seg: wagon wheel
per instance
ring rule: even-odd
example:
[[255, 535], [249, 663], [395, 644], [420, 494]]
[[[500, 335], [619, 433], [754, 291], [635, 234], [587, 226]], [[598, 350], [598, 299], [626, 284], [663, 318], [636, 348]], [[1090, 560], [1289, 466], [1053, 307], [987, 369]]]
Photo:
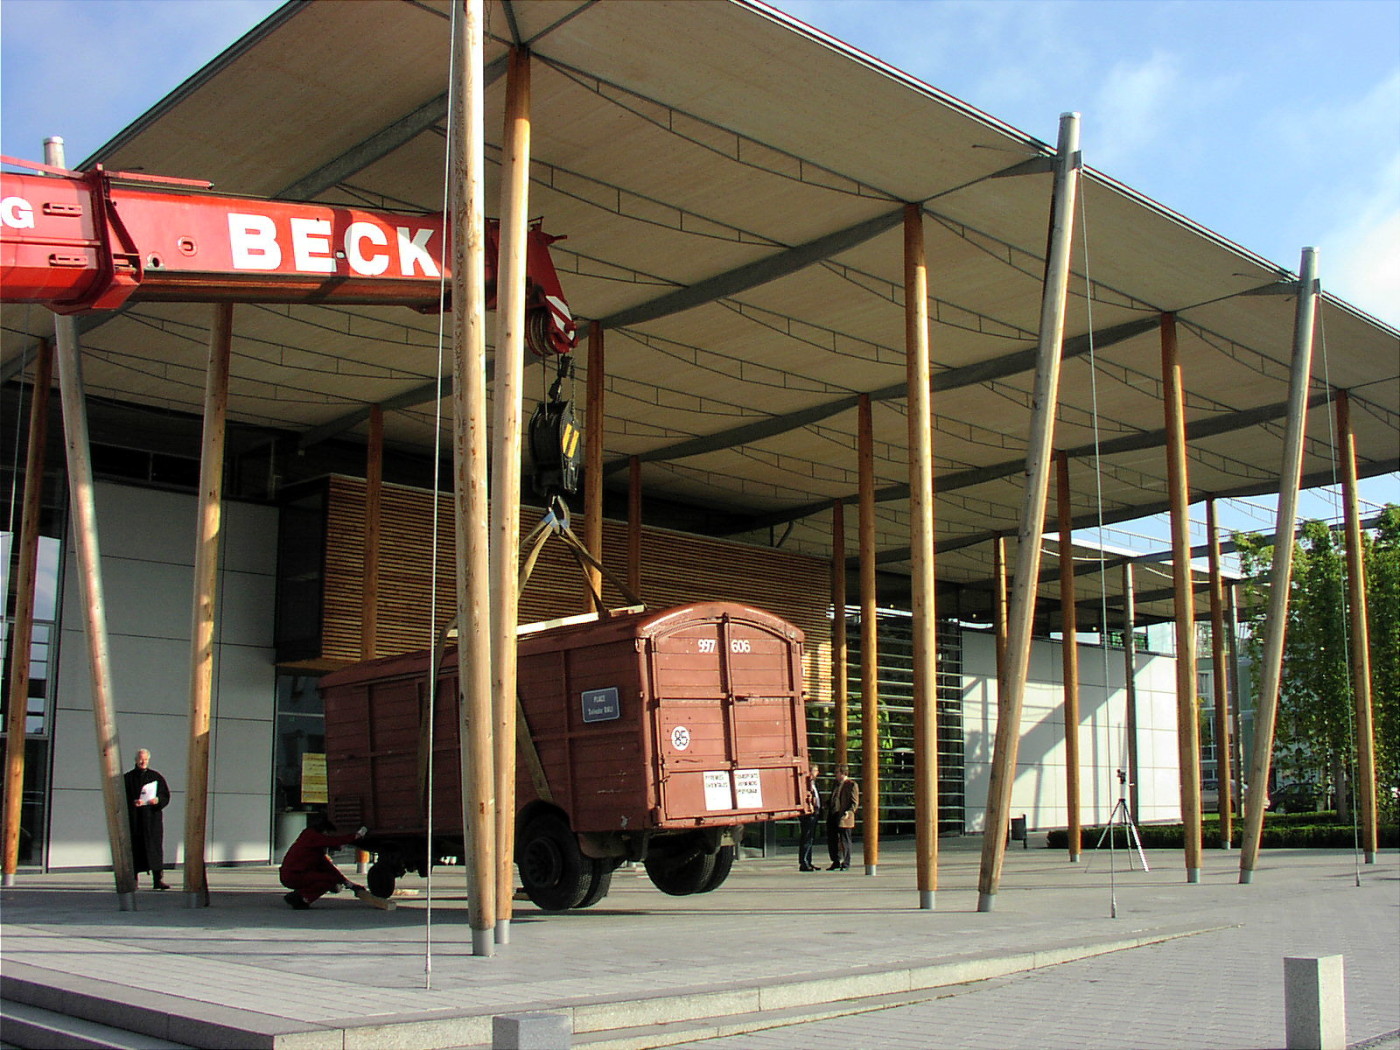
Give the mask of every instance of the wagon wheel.
[[704, 852], [703, 846], [698, 844], [671, 853], [649, 854], [643, 862], [648, 876], [656, 887], [668, 895], [683, 896], [703, 892], [714, 874], [717, 854]]
[[380, 859], [370, 866], [366, 875], [366, 885], [370, 892], [376, 897], [387, 899], [391, 898], [394, 892], [396, 879], [402, 872], [396, 863], [387, 859]]
[[587, 908], [607, 896], [610, 889], [611, 879], [617, 863], [614, 859], [592, 859], [587, 862], [591, 868], [589, 887], [583, 898], [573, 905], [576, 908]]
[[712, 872], [704, 885], [696, 892], [707, 893], [719, 887], [727, 878], [730, 872], [738, 849], [733, 846], [724, 846], [719, 848], [714, 856], [715, 864]]
[[579, 851], [576, 838], [564, 820], [554, 814], [546, 814], [531, 821], [525, 828], [520, 851], [519, 868], [523, 887], [532, 901], [544, 911], [561, 911], [575, 906], [589, 894], [593, 881], [593, 869]]

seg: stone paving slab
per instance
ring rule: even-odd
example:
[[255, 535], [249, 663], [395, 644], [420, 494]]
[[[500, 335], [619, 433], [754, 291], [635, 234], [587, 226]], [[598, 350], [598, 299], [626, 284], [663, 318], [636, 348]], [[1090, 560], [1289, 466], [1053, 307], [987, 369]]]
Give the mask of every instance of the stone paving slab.
[[[429, 894], [419, 879], [393, 912], [377, 912], [342, 894], [301, 913], [286, 909], [272, 868], [209, 869], [213, 907], [186, 909], [182, 893], [140, 893], [137, 912], [118, 912], [109, 874], [23, 876], [3, 893], [3, 969], [19, 964], [238, 1011], [317, 1030], [357, 1030], [375, 1046], [391, 1045], [381, 1027], [412, 1019], [423, 1025], [528, 1009], [568, 1009], [589, 1030], [615, 1022], [650, 1023], [639, 1004], [652, 1000], [652, 1020], [673, 1017], [687, 999], [708, 997], [697, 1016], [728, 1008], [745, 1012], [751, 989], [765, 989], [768, 1009], [800, 1002], [798, 987], [836, 979], [874, 994], [896, 990], [888, 982], [920, 968], [1044, 954], [1042, 962], [1081, 957], [1096, 945], [1216, 930], [1164, 946], [1116, 953], [1109, 960], [1166, 950], [1198, 963], [1206, 937], [1228, 938], [1244, 922], [1252, 942], [1264, 928], [1280, 934], [1296, 924], [1312, 898], [1338, 898], [1327, 913], [1338, 930], [1356, 928], [1395, 934], [1389, 955], [1378, 950], [1381, 972], [1393, 972], [1400, 941], [1400, 879], [1394, 850], [1360, 872], [1366, 886], [1355, 888], [1353, 857], [1336, 851], [1266, 851], [1252, 886], [1238, 886], [1238, 854], [1206, 851], [1201, 884], [1186, 885], [1179, 853], [1149, 853], [1150, 873], [1130, 866], [1124, 853], [1070, 865], [1062, 853], [1010, 849], [994, 912], [976, 913], [978, 839], [944, 843], [935, 911], [919, 911], [910, 851], [886, 843], [877, 877], [851, 872], [798, 873], [790, 858], [742, 861], [720, 891], [678, 899], [657, 892], [640, 871], [619, 870], [610, 896], [591, 909], [551, 916], [519, 903], [509, 939], [491, 958], [473, 957], [460, 869], [440, 869]], [[1362, 1026], [1381, 1036], [1390, 1015], [1380, 1006]]]

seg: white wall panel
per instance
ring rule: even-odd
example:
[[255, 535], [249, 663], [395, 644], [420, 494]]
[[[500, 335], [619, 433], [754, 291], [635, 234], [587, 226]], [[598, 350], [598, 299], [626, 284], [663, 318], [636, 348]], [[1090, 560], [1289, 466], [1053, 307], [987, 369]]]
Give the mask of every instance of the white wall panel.
[[[174, 800], [165, 812], [166, 855], [171, 867], [182, 861], [187, 755], [195, 499], [187, 495], [105, 483], [98, 485], [96, 497], [115, 704], [122, 762], [128, 769], [139, 746], [152, 750], [152, 763], [169, 781]], [[231, 503], [226, 508], [225, 568], [221, 570], [211, 775], [209, 862], [264, 861], [270, 859], [271, 781], [275, 671], [272, 644], [277, 516], [275, 508]], [[110, 861], [99, 783], [86, 638], [86, 615], [76, 583], [77, 572], [67, 572], [62, 614], [61, 646], [52, 745], [53, 784], [48, 865], [52, 868], [106, 866]]]
[[[1021, 737], [1012, 794], [1011, 815], [1026, 814], [1030, 828], [1064, 827], [1068, 820], [1061, 651], [1058, 641], [1037, 640], [1033, 643], [1021, 721]], [[1118, 769], [1126, 769], [1126, 705], [1121, 650], [1108, 650], [1107, 662], [1098, 646], [1080, 646], [1080, 818], [1086, 824], [1107, 820], [1119, 796]], [[1139, 653], [1135, 678], [1139, 717], [1139, 759], [1141, 767], [1141, 821], [1179, 819], [1175, 723], [1174, 662], [1170, 657]], [[996, 719], [995, 647], [990, 631], [964, 632], [963, 668], [964, 672], [963, 708], [966, 748], [967, 827], [979, 832], [984, 824]]]

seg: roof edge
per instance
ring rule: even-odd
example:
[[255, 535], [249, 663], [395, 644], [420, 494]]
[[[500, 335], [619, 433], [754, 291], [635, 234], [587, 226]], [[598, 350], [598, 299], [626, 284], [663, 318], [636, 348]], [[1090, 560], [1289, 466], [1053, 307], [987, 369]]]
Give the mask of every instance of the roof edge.
[[129, 124], [82, 162], [75, 170], [88, 170], [116, 152], [158, 120], [166, 112], [197, 90], [262, 39], [281, 27], [303, 8], [309, 6], [314, 0], [288, 0], [285, 4], [259, 23], [175, 88], [143, 114]]

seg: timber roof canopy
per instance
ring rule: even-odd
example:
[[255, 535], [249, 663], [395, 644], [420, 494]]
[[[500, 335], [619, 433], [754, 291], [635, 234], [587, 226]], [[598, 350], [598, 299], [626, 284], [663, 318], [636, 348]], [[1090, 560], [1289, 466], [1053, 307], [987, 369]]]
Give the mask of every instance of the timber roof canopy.
[[[923, 206], [931, 302], [939, 581], [985, 584], [994, 534], [1015, 536], [1020, 509], [1049, 206], [1051, 147], [758, 3], [685, 0], [489, 0], [487, 52], [487, 207], [497, 201], [506, 55], [513, 42], [533, 52], [531, 213], [564, 239], [552, 248], [572, 310], [606, 327], [606, 454], [609, 489], [625, 488], [627, 457], [641, 457], [644, 496], [692, 506], [713, 531], [827, 557], [833, 502], [856, 497], [856, 400], [873, 399], [881, 570], [907, 574], [906, 421], [901, 211], [906, 201]], [[1167, 508], [1159, 316], [1176, 314], [1186, 394], [1192, 499], [1277, 491], [1297, 277], [1140, 196], [1090, 166], [1082, 180], [1055, 447], [1068, 450], [1076, 525], [1129, 521]], [[92, 157], [110, 168], [213, 180], [217, 192], [442, 211], [450, 32], [448, 0], [389, 3], [307, 3], [293, 0]], [[396, 307], [244, 306], [236, 311], [230, 419], [300, 432], [305, 443], [362, 430], [371, 404], [384, 405], [387, 444], [427, 450], [434, 442], [439, 320]], [[1313, 394], [1304, 464], [1305, 485], [1332, 481], [1330, 400], [1348, 390], [1363, 478], [1400, 468], [1400, 333], [1333, 298], [1323, 298], [1317, 351]], [[211, 312], [201, 305], [142, 304], [85, 329], [85, 381], [92, 396], [198, 413]], [[28, 343], [12, 310], [3, 339], [7, 367]], [[1085, 159], [1093, 160], [1094, 114], [1085, 114]], [[525, 396], [549, 380], [533, 363]], [[28, 332], [46, 334], [38, 310]]]

